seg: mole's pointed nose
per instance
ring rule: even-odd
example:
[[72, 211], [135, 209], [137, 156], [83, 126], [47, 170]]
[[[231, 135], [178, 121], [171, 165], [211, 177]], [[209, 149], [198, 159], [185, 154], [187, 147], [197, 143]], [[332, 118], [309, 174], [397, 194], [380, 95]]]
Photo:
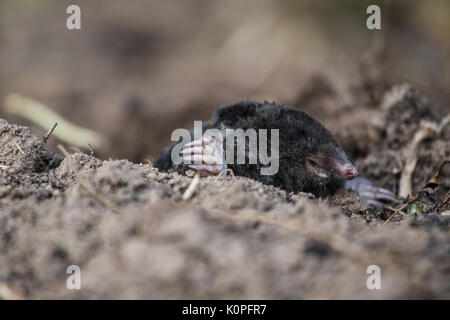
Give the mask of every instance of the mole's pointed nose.
[[358, 176], [359, 174], [358, 170], [357, 169], [353, 164], [348, 163], [339, 167], [338, 173], [342, 176], [342, 177], [348, 179], [346, 180], [350, 180]]
[[347, 180], [351, 180], [359, 175], [358, 169], [347, 159], [342, 159], [344, 160], [338, 161], [336, 160], [331, 162], [331, 165], [336, 173], [341, 177]]

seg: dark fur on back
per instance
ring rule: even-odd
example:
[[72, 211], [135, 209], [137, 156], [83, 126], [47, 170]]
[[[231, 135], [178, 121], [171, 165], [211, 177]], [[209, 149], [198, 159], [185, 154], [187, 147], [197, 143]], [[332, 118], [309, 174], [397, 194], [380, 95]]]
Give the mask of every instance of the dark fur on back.
[[[230, 129], [268, 129], [269, 134], [271, 129], [279, 129], [279, 171], [273, 175], [261, 175], [260, 170], [263, 165], [259, 163], [253, 164], [228, 164], [228, 168], [232, 169], [235, 174], [251, 178], [260, 181], [265, 184], [277, 186], [289, 192], [310, 192], [318, 196], [326, 196], [332, 194], [343, 186], [344, 182], [340, 177], [333, 176], [325, 182], [311, 175], [305, 168], [305, 158], [310, 154], [315, 154], [332, 157], [336, 157], [343, 151], [332, 135], [322, 124], [305, 113], [291, 108], [282, 107], [272, 103], [260, 103], [248, 101], [216, 109], [210, 121], [203, 124], [203, 129], [216, 128], [221, 130]], [[183, 172], [189, 167], [182, 165], [174, 167], [170, 157], [172, 146], [169, 146], [155, 163], [155, 167], [165, 171], [172, 169]], [[268, 140], [270, 151], [270, 134]]]

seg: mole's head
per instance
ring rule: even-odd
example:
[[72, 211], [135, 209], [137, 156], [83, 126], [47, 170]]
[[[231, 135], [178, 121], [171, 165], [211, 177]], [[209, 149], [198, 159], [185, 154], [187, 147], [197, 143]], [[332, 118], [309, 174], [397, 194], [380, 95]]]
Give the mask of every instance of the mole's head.
[[293, 141], [296, 167], [301, 170], [305, 181], [305, 186], [310, 185], [309, 189], [319, 188], [331, 181], [338, 179], [350, 180], [358, 176], [358, 171], [354, 164], [349, 160], [346, 154], [331, 133], [318, 121], [310, 117], [303, 112], [295, 126], [295, 141]]

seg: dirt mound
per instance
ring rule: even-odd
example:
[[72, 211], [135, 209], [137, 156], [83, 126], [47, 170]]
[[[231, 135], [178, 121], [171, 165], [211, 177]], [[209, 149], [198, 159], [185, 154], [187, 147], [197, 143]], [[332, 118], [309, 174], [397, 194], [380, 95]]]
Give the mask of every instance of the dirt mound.
[[[27, 129], [1, 121], [0, 180], [0, 298], [143, 298], [147, 299], [182, 298], [266, 298], [270, 299], [297, 298], [450, 298], [450, 240], [448, 211], [449, 207], [449, 175], [445, 168], [434, 184], [427, 183], [450, 151], [448, 128], [430, 136], [420, 145], [416, 167], [412, 177], [413, 190], [420, 195], [416, 202], [422, 212], [408, 213], [409, 207], [397, 211], [368, 209], [356, 195], [342, 191], [329, 199], [314, 199], [308, 194], [293, 194], [241, 177], [221, 179], [191, 177], [159, 172], [149, 164], [135, 164], [125, 160], [103, 161], [88, 155], [77, 153], [62, 157], [46, 151], [44, 143]], [[384, 122], [376, 131], [382, 138], [382, 143], [361, 161], [362, 171], [377, 184], [397, 190], [405, 159], [404, 153], [391, 150], [406, 148], [419, 128], [421, 119], [437, 122], [444, 117], [432, 116], [432, 112], [408, 89], [391, 101], [386, 95], [384, 107], [377, 110]], [[66, 288], [67, 268], [72, 264], [81, 268], [82, 290], [70, 290]], [[381, 290], [369, 290], [366, 285], [367, 267], [375, 264], [381, 268]], [[189, 198], [185, 194], [193, 183], [198, 183]]]
[[[450, 188], [450, 166], [443, 165], [450, 159], [450, 114], [444, 113], [442, 109], [428, 101], [425, 97], [412, 88], [406, 85], [393, 87], [386, 95], [380, 106], [380, 111], [383, 116], [383, 120], [378, 127], [379, 143], [368, 156], [358, 163], [362, 173], [370, 179], [400, 195], [405, 187], [405, 181], [410, 184], [411, 194], [419, 194], [419, 206], [422, 212], [430, 213], [446, 211], [437, 205], [445, 200], [444, 195]], [[436, 180], [430, 184], [430, 180], [438, 173]]]
[[0, 118], [0, 164], [3, 170], [7, 169], [17, 173], [38, 173], [47, 170], [52, 166], [57, 166], [62, 158], [46, 150], [44, 144], [43, 139], [38, 139], [28, 128], [9, 124], [4, 120]]

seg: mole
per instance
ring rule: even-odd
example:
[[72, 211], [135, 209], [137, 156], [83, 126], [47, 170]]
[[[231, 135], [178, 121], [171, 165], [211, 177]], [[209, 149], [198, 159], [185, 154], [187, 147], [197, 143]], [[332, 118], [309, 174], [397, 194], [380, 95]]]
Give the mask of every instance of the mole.
[[[271, 131], [277, 129], [278, 139], [277, 152], [278, 170], [273, 174], [261, 174], [262, 162], [256, 155], [256, 161], [248, 161], [252, 157], [249, 139], [244, 139], [245, 159], [244, 163], [235, 160], [238, 154], [233, 151], [233, 155], [230, 160], [224, 150], [228, 151], [225, 139], [218, 139], [214, 136], [203, 135], [196, 139], [194, 132], [190, 131], [192, 141], [182, 145], [180, 155], [182, 162], [176, 164], [173, 160], [173, 153], [176, 143], [167, 147], [155, 163], [155, 167], [162, 171], [175, 171], [183, 173], [190, 169], [194, 169], [203, 176], [225, 174], [230, 168], [235, 175], [247, 177], [261, 182], [268, 185], [272, 185], [293, 193], [304, 192], [313, 194], [317, 197], [326, 197], [332, 195], [342, 188], [357, 192], [362, 200], [370, 205], [381, 207], [385, 201], [395, 201], [395, 195], [388, 190], [374, 186], [369, 180], [359, 176], [358, 169], [349, 159], [343, 149], [331, 133], [324, 127], [322, 123], [299, 110], [267, 102], [261, 103], [250, 101], [246, 101], [231, 105], [217, 108], [208, 122], [203, 123], [201, 129], [203, 133], [211, 129], [219, 130], [225, 138], [230, 129], [241, 129], [241, 133], [252, 129], [257, 130], [264, 129]], [[267, 139], [267, 150], [272, 150], [273, 143], [272, 139]], [[237, 139], [232, 142], [236, 145]]]

